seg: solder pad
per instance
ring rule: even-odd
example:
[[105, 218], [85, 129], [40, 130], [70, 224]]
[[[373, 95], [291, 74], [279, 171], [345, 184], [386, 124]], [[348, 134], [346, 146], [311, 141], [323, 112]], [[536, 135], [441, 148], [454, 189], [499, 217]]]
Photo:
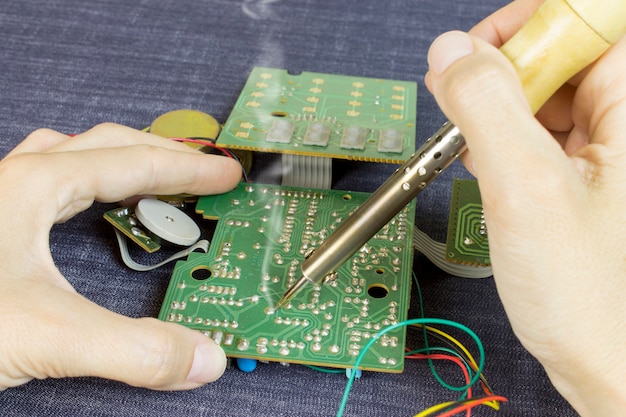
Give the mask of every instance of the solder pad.
[[[306, 252], [316, 247], [358, 206], [367, 198], [369, 194], [334, 190], [320, 190], [242, 183], [236, 190], [222, 195], [200, 197], [196, 210], [208, 219], [219, 219], [208, 254], [191, 253], [186, 261], [179, 261], [175, 266], [159, 317], [163, 321], [175, 322], [203, 332], [221, 345], [228, 356], [344, 368], [351, 367], [365, 345], [379, 330], [407, 319], [409, 305], [413, 251], [411, 246], [414, 218], [414, 203], [402, 211], [338, 270], [339, 278], [332, 283], [306, 288], [287, 305], [274, 312], [273, 307], [287, 289], [299, 276], [299, 266]], [[388, 372], [401, 372], [404, 364], [405, 330], [404, 326], [380, 337], [364, 355], [361, 365], [363, 369]]]
[[453, 262], [479, 266], [490, 266], [490, 262], [487, 232], [478, 183], [474, 180], [454, 179], [452, 191], [446, 248], [446, 259]]
[[415, 149], [415, 136], [417, 84], [413, 82], [357, 77], [308, 72], [294, 75], [282, 69], [254, 67], [217, 141], [218, 146], [256, 151], [299, 154], [376, 162], [401, 163], [408, 159]]
[[106, 212], [103, 217], [117, 229], [149, 253], [155, 252], [161, 248], [161, 239], [142, 225], [141, 225], [134, 212], [134, 210], [128, 207], [121, 207]]

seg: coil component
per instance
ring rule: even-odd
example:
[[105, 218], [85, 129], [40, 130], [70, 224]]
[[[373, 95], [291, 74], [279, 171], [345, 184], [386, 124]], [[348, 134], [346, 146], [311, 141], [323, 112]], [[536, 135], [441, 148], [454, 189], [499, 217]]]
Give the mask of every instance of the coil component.
[[455, 179], [453, 183], [446, 247], [446, 260], [457, 263], [478, 266], [491, 266], [489, 251], [488, 236], [478, 183], [474, 180], [467, 180]]

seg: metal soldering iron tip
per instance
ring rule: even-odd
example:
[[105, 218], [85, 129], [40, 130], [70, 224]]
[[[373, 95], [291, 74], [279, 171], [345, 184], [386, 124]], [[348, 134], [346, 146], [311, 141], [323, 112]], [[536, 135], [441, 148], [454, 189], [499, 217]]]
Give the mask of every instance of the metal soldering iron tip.
[[286, 305], [289, 300], [284, 296], [283, 296], [276, 305], [275, 305], [273, 309], [274, 311], [279, 309], [285, 305]]
[[274, 308], [274, 310], [277, 310], [285, 305], [311, 281], [307, 278], [303, 276], [291, 287], [287, 290], [281, 299]]

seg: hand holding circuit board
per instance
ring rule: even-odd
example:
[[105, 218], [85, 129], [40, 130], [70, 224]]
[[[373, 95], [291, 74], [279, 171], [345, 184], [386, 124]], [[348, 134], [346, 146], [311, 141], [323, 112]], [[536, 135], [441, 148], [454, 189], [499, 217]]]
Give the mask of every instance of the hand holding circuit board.
[[94, 375], [160, 390], [190, 389], [219, 378], [225, 367], [224, 352], [210, 340], [193, 330], [151, 319], [132, 319], [110, 312], [78, 294], [56, 268], [48, 246], [48, 234], [54, 223], [63, 222], [91, 205], [95, 200], [110, 202], [141, 194], [189, 192], [200, 194], [228, 191], [240, 180], [241, 168], [231, 160], [203, 154], [181, 144], [118, 125], [102, 125], [74, 138], [49, 130], [40, 130], [33, 133], [0, 162], [2, 191], [0, 257], [0, 310], [3, 316], [1, 329], [4, 342], [0, 350], [0, 389], [21, 385], [34, 378]]

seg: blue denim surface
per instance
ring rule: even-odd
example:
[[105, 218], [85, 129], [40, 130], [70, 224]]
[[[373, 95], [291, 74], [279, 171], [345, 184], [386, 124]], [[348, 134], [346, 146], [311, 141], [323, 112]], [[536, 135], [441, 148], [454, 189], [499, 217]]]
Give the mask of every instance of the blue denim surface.
[[[258, 65], [310, 71], [418, 81], [419, 85], [417, 136], [425, 139], [445, 120], [423, 84], [427, 48], [438, 34], [449, 29], [467, 29], [493, 11], [505, 4], [506, 0], [352, 0], [342, 1], [320, 0], [103, 0], [96, 2], [70, 0], [4, 2], [0, 10], [0, 155], [4, 155], [31, 131], [42, 126], [70, 133], [83, 131], [96, 123], [111, 121], [142, 129], [163, 112], [183, 108], [200, 109], [224, 122], [252, 66]], [[0, 416], [328, 416], [336, 413], [346, 378], [317, 372], [304, 367], [267, 364], [248, 375], [232, 368], [216, 383], [188, 392], [154, 392], [96, 378], [83, 378], [36, 381], [0, 393]], [[476, 331], [484, 342], [487, 356], [486, 374], [494, 390], [510, 399], [499, 413], [484, 407], [474, 412], [475, 416], [572, 416], [576, 415], [553, 388], [539, 364], [524, 350], [513, 335], [491, 279], [472, 281], [447, 276], [417, 253], [414, 267], [424, 291], [426, 316], [458, 320]], [[149, 273], [135, 273], [123, 267], [118, 256], [113, 232], [100, 216], [112, 206], [98, 204], [52, 231], [51, 248], [59, 268], [81, 294], [114, 311], [133, 317], [157, 315], [171, 272], [171, 266]], [[353, 386], [345, 416], [411, 416], [430, 405], [456, 398], [437, 384], [424, 362], [409, 362], [403, 375], [368, 373]], [[434, 238], [444, 241], [452, 177], [468, 175], [457, 162], [418, 198], [417, 225]], [[335, 188], [373, 191], [394, 167], [341, 162], [336, 168]], [[438, 366], [446, 381], [460, 383], [458, 371], [451, 366]], [[255, 166], [257, 173], [267, 171], [262, 158]], [[418, 315], [415, 301], [410, 315]]]

